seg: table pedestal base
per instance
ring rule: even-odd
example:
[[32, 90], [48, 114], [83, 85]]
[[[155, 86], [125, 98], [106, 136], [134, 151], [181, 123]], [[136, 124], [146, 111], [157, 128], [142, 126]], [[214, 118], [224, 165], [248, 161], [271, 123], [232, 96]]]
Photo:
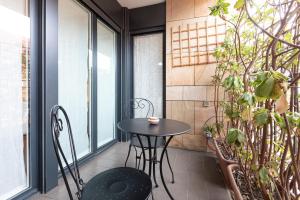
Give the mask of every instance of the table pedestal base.
[[[146, 165], [146, 161], [150, 162], [149, 163], [149, 172], [148, 174], [151, 178], [152, 172], [153, 169], [153, 177], [155, 185], [155, 187], [159, 187], [158, 186], [156, 179], [156, 171], [155, 166], [158, 162], [159, 163], [160, 171], [160, 175], [164, 188], [171, 200], [175, 200], [174, 199], [167, 186], [164, 178], [163, 169], [163, 163], [164, 155], [166, 155], [168, 163], [169, 166], [172, 174], [172, 183], [174, 183], [174, 177], [172, 169], [170, 164], [169, 157], [167, 152], [167, 148], [169, 144], [173, 137], [174, 136], [171, 136], [168, 138], [166, 143], [161, 154], [159, 162], [157, 159], [157, 153], [156, 146], [157, 136], [155, 142], [154, 154], [152, 158], [152, 148], [148, 148], [148, 152], [149, 156], [150, 159], [146, 159], [144, 146], [143, 145], [142, 143], [139, 135], [137, 135], [138, 139], [142, 149], [143, 165], [143, 171], [145, 171]], [[150, 136], [146, 136], [147, 138], [148, 143], [148, 147], [152, 147], [151, 146]], [[166, 139], [166, 137], [163, 138]]]

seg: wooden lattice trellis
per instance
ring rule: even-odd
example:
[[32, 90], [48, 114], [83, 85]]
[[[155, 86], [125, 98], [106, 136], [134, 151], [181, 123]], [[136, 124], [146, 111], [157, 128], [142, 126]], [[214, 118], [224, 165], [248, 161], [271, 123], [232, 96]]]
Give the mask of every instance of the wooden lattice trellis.
[[212, 21], [206, 21], [189, 24], [184, 25], [180, 25], [177, 27], [171, 27], [170, 33], [171, 43], [171, 57], [172, 67], [179, 67], [197, 65], [211, 64], [216, 62], [213, 56], [212, 56], [215, 48], [223, 43], [223, 39], [225, 35], [226, 25], [224, 22], [221, 23], [216, 19]]

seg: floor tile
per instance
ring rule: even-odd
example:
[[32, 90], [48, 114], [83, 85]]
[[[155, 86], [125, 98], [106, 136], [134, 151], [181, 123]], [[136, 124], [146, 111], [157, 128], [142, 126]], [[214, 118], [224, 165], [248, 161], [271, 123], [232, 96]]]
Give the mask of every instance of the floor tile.
[[[163, 167], [164, 179], [171, 193], [176, 200], [229, 200], [231, 199], [220, 172], [214, 156], [212, 153], [190, 151], [172, 148], [169, 148], [168, 150], [170, 161], [174, 172], [175, 180], [175, 184], [171, 183], [171, 173], [165, 157]], [[85, 182], [89, 181], [92, 177], [101, 172], [111, 168], [124, 166], [126, 157], [128, 152], [128, 143], [117, 143], [107, 150], [97, 156], [80, 167], [80, 173]], [[53, 189], [46, 194], [36, 194], [29, 199], [31, 200], [64, 200], [69, 199], [66, 188], [62, 179], [59, 179], [58, 186]], [[159, 163], [156, 166], [156, 176], [159, 187], [153, 189], [154, 200], [169, 200], [169, 198], [165, 190], [164, 190], [159, 171]], [[133, 149], [126, 165], [130, 167], [135, 167], [135, 151]], [[75, 185], [70, 183], [72, 191], [75, 191]], [[158, 157], [160, 158], [162, 149], [158, 149]], [[148, 172], [148, 166], [145, 171]], [[70, 180], [69, 175], [68, 178]]]

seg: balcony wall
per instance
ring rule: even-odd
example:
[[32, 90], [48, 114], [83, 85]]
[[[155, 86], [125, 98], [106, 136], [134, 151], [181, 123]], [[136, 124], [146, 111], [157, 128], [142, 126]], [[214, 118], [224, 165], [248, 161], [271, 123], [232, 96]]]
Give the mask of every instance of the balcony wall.
[[187, 122], [192, 126], [192, 130], [189, 134], [175, 137], [171, 145], [176, 147], [193, 150], [206, 150], [206, 138], [202, 132], [202, 128], [205, 122], [210, 118], [209, 122], [213, 122], [214, 112], [213, 102], [214, 98], [214, 88], [211, 82], [216, 66], [216, 62], [212, 54], [216, 46], [221, 44], [224, 38], [224, 34], [225, 27], [224, 22], [219, 19], [212, 17], [208, 17], [209, 13], [208, 7], [214, 4], [215, 0], [167, 0], [166, 5], [166, 91], [166, 103], [167, 117], [170, 118]]

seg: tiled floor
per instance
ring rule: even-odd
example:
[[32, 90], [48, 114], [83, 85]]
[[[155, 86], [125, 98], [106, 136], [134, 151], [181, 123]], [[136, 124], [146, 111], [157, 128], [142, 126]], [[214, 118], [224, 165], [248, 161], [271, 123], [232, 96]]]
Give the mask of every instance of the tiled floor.
[[[170, 173], [166, 164], [164, 168], [166, 180], [170, 190], [176, 200], [227, 200], [231, 199], [227, 190], [223, 182], [223, 178], [219, 171], [214, 157], [209, 153], [189, 151], [169, 148], [169, 153], [175, 176], [175, 184], [170, 183]], [[128, 143], [118, 143], [81, 167], [80, 172], [83, 179], [87, 181], [95, 175], [100, 172], [110, 168], [124, 166], [124, 163], [128, 148]], [[58, 186], [50, 191], [46, 194], [37, 194], [30, 198], [32, 200], [65, 200], [69, 199], [62, 179], [60, 179]], [[158, 174], [158, 181], [159, 187], [153, 189], [154, 199], [157, 200], [168, 200], [169, 198], [164, 190]], [[134, 162], [133, 151], [128, 164], [130, 166], [134, 166]]]

